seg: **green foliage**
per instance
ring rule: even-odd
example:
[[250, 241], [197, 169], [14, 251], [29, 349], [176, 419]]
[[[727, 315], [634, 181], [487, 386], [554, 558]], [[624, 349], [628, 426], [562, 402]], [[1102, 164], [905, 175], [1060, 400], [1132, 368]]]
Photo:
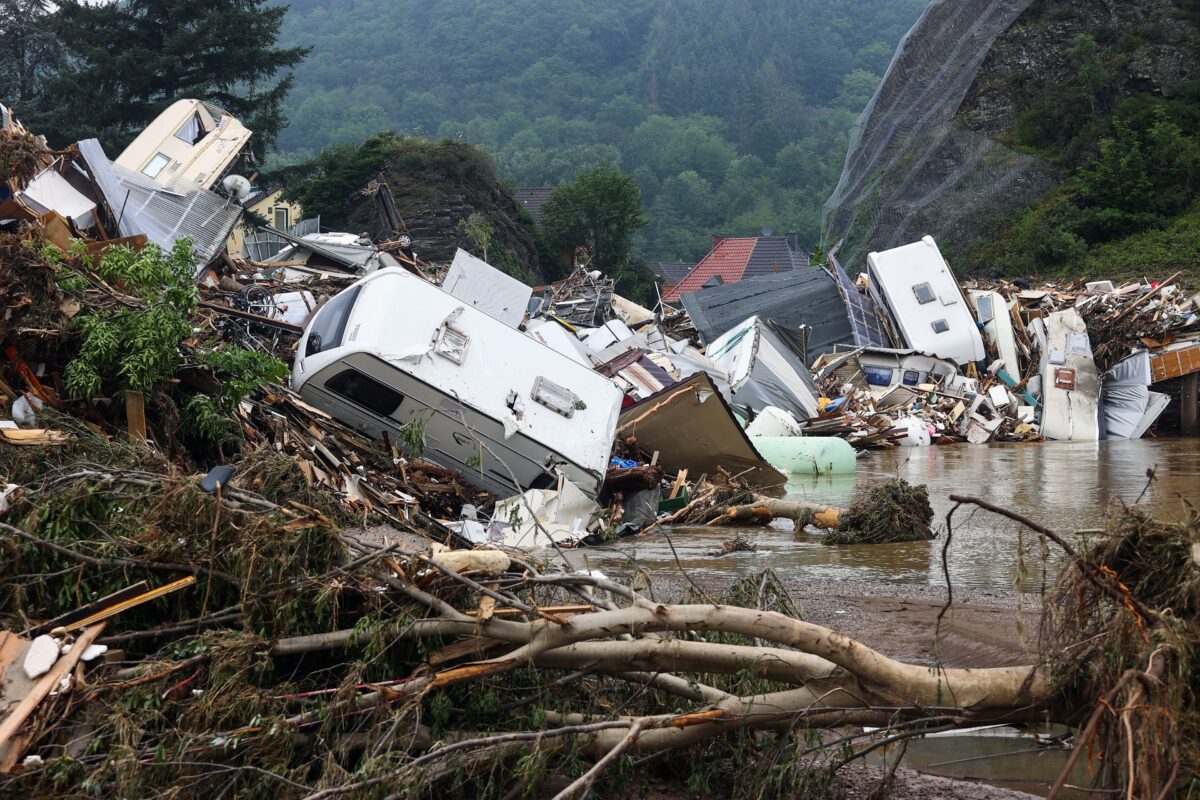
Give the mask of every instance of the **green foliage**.
[[[987, 266], [1005, 274], [1048, 273], [1085, 270], [1099, 274], [1126, 274], [1137, 265], [1143, 265], [1148, 273], [1160, 273], [1166, 265], [1193, 266], [1187, 254], [1195, 252], [1194, 205], [1200, 196], [1200, 81], [1194, 80], [1175, 86], [1170, 98], [1138, 95], [1123, 100], [1110, 115], [1097, 118], [1090, 131], [1104, 130], [1090, 158], [1068, 172], [1064, 185], [1018, 215], [993, 242], [971, 256], [968, 268]], [[1090, 44], [1078, 41], [1074, 51], [1090, 52]], [[1065, 152], [1080, 149], [1078, 140], [1066, 143]]]
[[578, 175], [574, 181], [555, 190], [543, 206], [543, 225], [548, 242], [557, 250], [573, 252], [578, 247], [586, 248], [591, 257], [591, 266], [613, 276], [628, 266], [630, 255], [630, 247], [633, 234], [646, 223], [641, 208], [640, 189], [630, 176], [622, 174], [614, 167], [600, 166]]
[[323, 219], [337, 220], [343, 216], [347, 199], [362, 188], [379, 173], [386, 161], [396, 150], [401, 140], [393, 133], [384, 133], [369, 137], [361, 145], [337, 144], [325, 150], [310, 161], [300, 166], [281, 171], [279, 177], [284, 181], [284, 196], [299, 203], [308, 216], [319, 216]]
[[181, 360], [180, 342], [191, 333], [190, 318], [197, 308], [198, 294], [192, 278], [195, 263], [190, 241], [181, 239], [169, 253], [163, 253], [156, 245], [148, 245], [137, 253], [125, 246], [110, 247], [95, 270], [105, 279], [146, 302], [147, 308], [121, 308], [113, 310], [93, 310], [76, 318], [81, 337], [79, 355], [67, 365], [66, 388], [75, 397], [90, 397], [106, 387], [148, 392], [162, 381], [174, 375]]
[[257, 351], [250, 351], [232, 346], [201, 351], [198, 355], [199, 364], [209, 369], [220, 385], [219, 403], [226, 412], [233, 410], [240, 402], [265, 385], [280, 382], [290, 371], [286, 364], [273, 356]]
[[275, 46], [287, 8], [264, 0], [213, 0], [201, 4], [184, 0], [131, 0], [127, 2], [98, 4], [77, 0], [64, 0], [44, 21], [67, 58], [44, 81], [36, 113], [23, 120], [58, 145], [97, 135], [111, 152], [121, 151], [149, 122], [174, 101], [185, 98], [204, 99], [226, 109], [254, 131], [253, 146], [265, 151], [286, 122], [281, 105], [291, 86], [291, 77], [278, 76], [304, 59], [306, 48]]
[[[281, 34], [284, 42], [314, 46], [311, 56], [296, 69], [296, 88], [286, 103], [292, 124], [280, 137], [282, 163], [299, 163], [332, 144], [360, 142], [378, 131], [392, 129], [407, 135], [461, 139], [486, 148], [496, 159], [501, 175], [511, 186], [558, 186], [599, 165], [618, 166], [640, 185], [648, 223], [633, 239], [632, 251], [646, 259], [695, 259], [707, 252], [712, 234], [754, 235], [764, 227], [797, 232], [809, 243], [818, 239], [820, 208], [841, 171], [846, 135], [890, 61], [897, 42], [927, 4], [922, 0], [739, 0], [715, 4], [704, 0], [618, 0], [600, 5], [582, 0], [424, 3], [419, 0], [356, 0], [346, 4], [293, 0]], [[658, 185], [691, 172], [708, 183], [706, 202], [687, 208], [656, 199]], [[767, 169], [752, 185], [728, 172], [734, 161], [755, 155]], [[798, 145], [785, 165], [778, 156]]]
[[210, 443], [221, 444], [236, 440], [238, 433], [237, 423], [226, 414], [213, 397], [198, 393], [191, 396], [185, 401], [183, 409], [183, 423], [186, 431]]

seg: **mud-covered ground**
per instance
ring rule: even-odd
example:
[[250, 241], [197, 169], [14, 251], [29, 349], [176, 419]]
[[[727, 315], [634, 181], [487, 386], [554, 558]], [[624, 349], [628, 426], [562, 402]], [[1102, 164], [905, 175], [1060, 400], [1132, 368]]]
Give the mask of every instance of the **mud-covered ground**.
[[[803, 619], [837, 630], [893, 658], [914, 663], [939, 663], [947, 667], [988, 667], [1016, 665], [1035, 662], [1040, 602], [1037, 595], [1004, 590], [954, 588], [953, 601], [938, 626], [938, 616], [947, 602], [945, 586], [857, 581], [805, 581], [786, 586]], [[891, 797], [919, 800], [1023, 800], [1032, 795], [985, 784], [946, 779], [901, 768], [896, 771]], [[875, 791], [882, 773], [881, 767], [872, 764], [854, 766], [843, 771], [843, 789], [848, 800], [867, 799]], [[653, 597], [668, 602], [684, 598], [692, 584], [676, 570], [651, 575]], [[377, 542], [424, 549], [428, 542], [410, 534], [399, 534], [390, 528], [378, 527], [355, 533]], [[657, 783], [641, 787], [644, 796], [653, 800], [683, 800], [687, 795], [677, 787]], [[712, 595], [721, 595], [732, 581], [705, 580], [699, 587]]]

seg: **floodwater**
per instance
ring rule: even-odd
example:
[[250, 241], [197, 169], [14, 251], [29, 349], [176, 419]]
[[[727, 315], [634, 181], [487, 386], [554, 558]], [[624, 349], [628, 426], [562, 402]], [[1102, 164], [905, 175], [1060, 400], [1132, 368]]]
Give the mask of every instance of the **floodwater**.
[[[913, 583], [943, 583], [942, 552], [950, 494], [972, 495], [1026, 516], [1067, 535], [1103, 527], [1106, 506], [1112, 499], [1143, 506], [1155, 513], [1177, 517], [1184, 515], [1182, 498], [1200, 501], [1200, 440], [1179, 438], [1081, 443], [1054, 442], [900, 448], [868, 453], [859, 460], [855, 476], [817, 478], [790, 483], [787, 497], [847, 506], [858, 490], [894, 476], [928, 487], [938, 538], [929, 542], [847, 546], [823, 546], [816, 534], [794, 533], [786, 520], [765, 528], [678, 528], [626, 538], [604, 547], [578, 550], [574, 558], [598, 569], [625, 573], [633, 563], [652, 572], [677, 569], [676, 561], [691, 574], [721, 583], [771, 567], [786, 584], [799, 579], [875, 581]], [[1057, 552], [1044, 552], [1038, 537], [1014, 522], [965, 505], [954, 513], [952, 541], [947, 560], [954, 585], [1036, 591], [1053, 579], [1062, 561]], [[757, 552], [714, 556], [710, 553], [737, 532], [757, 545]], [[1147, 478], [1148, 469], [1156, 472], [1152, 481]]]

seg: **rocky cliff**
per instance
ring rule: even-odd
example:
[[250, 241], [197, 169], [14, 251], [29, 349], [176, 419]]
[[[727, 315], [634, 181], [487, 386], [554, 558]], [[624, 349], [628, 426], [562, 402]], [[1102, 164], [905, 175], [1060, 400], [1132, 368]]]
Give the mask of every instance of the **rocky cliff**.
[[[300, 201], [307, 215], [320, 215], [322, 228], [367, 233], [377, 240], [391, 233], [380, 215], [370, 185], [383, 179], [390, 189], [396, 209], [420, 258], [437, 263], [449, 262], [460, 247], [482, 257], [481, 235], [485, 236], [488, 259], [494, 265], [523, 279], [539, 282], [544, 279], [532, 221], [519, 207], [508, 188], [501, 183], [489, 155], [467, 143], [403, 138], [391, 133], [374, 136], [358, 147], [336, 147], [326, 151], [313, 161], [287, 170], [284, 176], [288, 195]], [[468, 234], [468, 220], [476, 230], [474, 238]]]
[[935, 0], [900, 45], [886, 77], [855, 128], [841, 181], [826, 205], [824, 236], [827, 247], [842, 241], [841, 259], [850, 270], [865, 268], [866, 253], [933, 235], [954, 263], [980, 268], [980, 252], [1025, 209], [1057, 189], [1071, 173], [1097, 155], [1099, 139], [1109, 131], [1106, 117], [1124, 98], [1138, 94], [1168, 95], [1179, 82], [1200, 72], [1200, 5], [1191, 0]]

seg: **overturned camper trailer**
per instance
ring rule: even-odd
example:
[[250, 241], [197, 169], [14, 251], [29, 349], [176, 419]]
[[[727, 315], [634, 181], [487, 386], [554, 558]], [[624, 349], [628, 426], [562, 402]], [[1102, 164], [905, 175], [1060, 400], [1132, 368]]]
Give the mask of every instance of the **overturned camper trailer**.
[[623, 393], [610, 380], [405, 270], [383, 269], [363, 278], [322, 306], [308, 324], [297, 353], [291, 384], [308, 402], [374, 438], [401, 442], [410, 424], [423, 428], [426, 458], [459, 471], [483, 489], [504, 497], [526, 489], [556, 486], [559, 473], [594, 497], [605, 475]]
[[706, 354], [728, 380], [730, 404], [756, 414], [771, 406], [785, 410], [800, 421], [816, 417], [818, 412], [817, 392], [810, 372], [802, 357], [788, 340], [788, 330], [755, 317], [750, 317], [715, 340], [706, 349]]
[[920, 241], [882, 252], [872, 252], [867, 256], [869, 288], [876, 302], [888, 310], [907, 346], [920, 352], [952, 360], [960, 366], [985, 359], [986, 352], [974, 318], [965, 301], [959, 286], [932, 237], [926, 236]]
[[1003, 368], [1010, 376], [1021, 376], [1021, 371], [1014, 329], [1008, 303], [999, 292], [988, 290], [969, 290], [968, 294], [980, 324], [988, 341], [995, 347]]
[[164, 184], [169, 177], [181, 178], [207, 189], [211, 188], [232, 169], [252, 136], [252, 132], [230, 113], [210, 103], [194, 99], [182, 99], [170, 105], [144, 129], [114, 161], [117, 165]]
[[1040, 348], [1041, 408], [1040, 430], [1045, 438], [1061, 440], [1094, 441], [1100, 438], [1099, 414], [1100, 378], [1095, 364], [1085, 322], [1073, 307], [1032, 321], [1029, 332]]

